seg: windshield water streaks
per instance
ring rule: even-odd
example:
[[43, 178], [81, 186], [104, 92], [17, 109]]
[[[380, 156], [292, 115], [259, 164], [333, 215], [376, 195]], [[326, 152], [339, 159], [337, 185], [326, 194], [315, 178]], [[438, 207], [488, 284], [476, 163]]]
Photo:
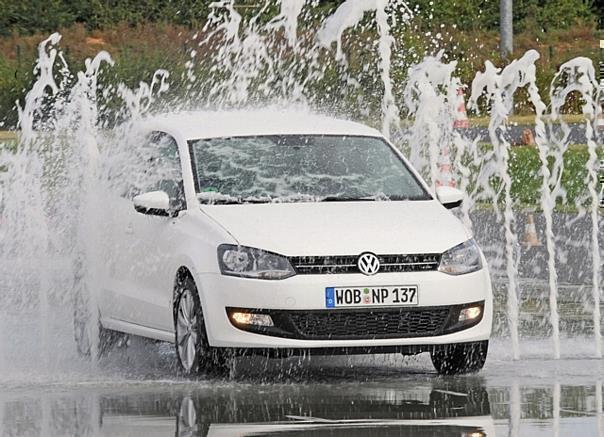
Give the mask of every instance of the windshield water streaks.
[[311, 136], [290, 135], [286, 136], [267, 136], [220, 138], [190, 141], [190, 146], [194, 160], [200, 199], [213, 203], [237, 203], [333, 201], [388, 200], [425, 200], [430, 198], [426, 191], [398, 153], [382, 139], [365, 137]]

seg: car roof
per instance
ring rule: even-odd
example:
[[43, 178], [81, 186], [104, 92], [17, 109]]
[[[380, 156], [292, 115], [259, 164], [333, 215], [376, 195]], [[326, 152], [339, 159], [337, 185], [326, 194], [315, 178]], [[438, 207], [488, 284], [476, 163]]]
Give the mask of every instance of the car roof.
[[241, 136], [286, 135], [341, 135], [382, 137], [381, 133], [377, 130], [359, 123], [309, 112], [285, 110], [237, 110], [235, 111], [207, 111], [185, 112], [155, 115], [144, 120], [143, 125], [146, 130], [155, 130], [164, 131], [187, 140]]

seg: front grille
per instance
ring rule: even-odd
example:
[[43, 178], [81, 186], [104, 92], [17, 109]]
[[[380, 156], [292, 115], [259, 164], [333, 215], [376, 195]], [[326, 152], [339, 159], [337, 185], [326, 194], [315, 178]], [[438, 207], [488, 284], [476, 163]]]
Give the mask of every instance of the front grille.
[[[335, 274], [360, 273], [357, 264], [359, 255], [346, 255], [344, 256], [297, 256], [289, 257], [290, 262], [298, 274]], [[441, 254], [408, 254], [398, 255], [377, 255], [380, 262], [380, 268], [378, 273], [410, 272], [429, 271], [437, 270], [440, 262]]]
[[[236, 311], [270, 315], [274, 326], [238, 325], [232, 322], [239, 329], [264, 335], [305, 340], [350, 340], [427, 337], [448, 334], [472, 327], [481, 322], [484, 309], [484, 301], [458, 305], [419, 307], [400, 307], [317, 310], [285, 310], [238, 308], [226, 308], [228, 315]], [[483, 310], [477, 319], [459, 322], [460, 311], [464, 308], [479, 305]]]
[[450, 311], [448, 308], [420, 310], [410, 309], [359, 311], [344, 310], [338, 311], [327, 311], [300, 313], [294, 313], [290, 314], [291, 321], [295, 330], [301, 338], [317, 340], [324, 339], [355, 339], [378, 338], [404, 338], [430, 336], [437, 335], [442, 332], [448, 319]]

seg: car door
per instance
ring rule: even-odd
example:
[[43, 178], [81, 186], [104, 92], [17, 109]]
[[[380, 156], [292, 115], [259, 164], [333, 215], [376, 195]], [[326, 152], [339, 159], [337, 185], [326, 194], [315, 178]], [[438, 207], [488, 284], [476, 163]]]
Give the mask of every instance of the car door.
[[[174, 138], [164, 132], [154, 132], [145, 139], [140, 156], [143, 165], [134, 168], [129, 176], [132, 181], [116, 207], [116, 232], [123, 237], [117, 243], [116, 257], [119, 261], [113, 267], [114, 276], [112, 317], [118, 320], [146, 327], [168, 331], [173, 330], [171, 302], [173, 289], [174, 272], [169, 271], [171, 265], [168, 261], [175, 254], [179, 216], [179, 212], [186, 209], [181, 168], [177, 142]], [[169, 193], [172, 215], [169, 217], [143, 214], [135, 211], [132, 200], [136, 195], [159, 190]]]

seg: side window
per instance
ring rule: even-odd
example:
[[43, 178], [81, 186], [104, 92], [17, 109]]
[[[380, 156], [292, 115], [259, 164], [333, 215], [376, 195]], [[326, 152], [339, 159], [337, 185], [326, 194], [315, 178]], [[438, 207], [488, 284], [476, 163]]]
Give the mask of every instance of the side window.
[[134, 168], [134, 174], [128, 175], [132, 182], [124, 196], [131, 198], [139, 194], [152, 191], [164, 191], [169, 195], [172, 210], [181, 210], [186, 208], [183, 180], [177, 142], [173, 137], [163, 132], [153, 132], [145, 138], [139, 153], [137, 153], [140, 164]]
[[175, 210], [181, 210], [186, 208], [183, 178], [177, 142], [172, 136], [162, 132], [153, 132], [149, 138], [152, 154], [150, 162], [150, 185], [146, 191], [156, 191], [160, 190], [166, 192], [170, 198], [171, 208]]

